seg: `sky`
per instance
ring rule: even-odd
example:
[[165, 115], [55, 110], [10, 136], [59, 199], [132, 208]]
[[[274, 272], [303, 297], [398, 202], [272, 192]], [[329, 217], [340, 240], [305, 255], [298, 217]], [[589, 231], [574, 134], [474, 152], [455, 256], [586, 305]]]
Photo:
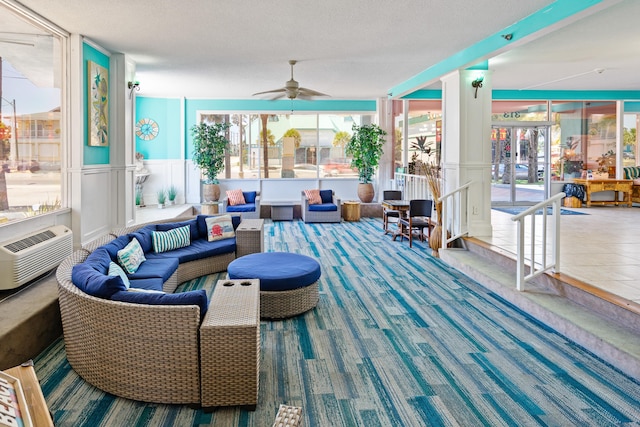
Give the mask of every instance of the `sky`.
[[44, 112], [50, 111], [60, 106], [60, 89], [56, 88], [38, 88], [25, 77], [12, 67], [8, 61], [2, 60], [2, 116], [13, 115], [13, 108], [11, 104], [15, 99], [16, 109], [16, 114], [20, 115]]

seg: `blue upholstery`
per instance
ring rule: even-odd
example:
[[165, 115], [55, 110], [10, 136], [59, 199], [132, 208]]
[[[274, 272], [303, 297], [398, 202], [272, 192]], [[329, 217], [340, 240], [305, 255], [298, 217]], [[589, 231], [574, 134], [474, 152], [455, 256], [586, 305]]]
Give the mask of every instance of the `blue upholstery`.
[[117, 276], [107, 276], [108, 266], [111, 261], [107, 251], [103, 248], [99, 248], [92, 252], [83, 263], [73, 266], [72, 273], [72, 281], [82, 291], [90, 295], [101, 298], [109, 298], [115, 293], [119, 291], [126, 291], [126, 287], [121, 277]]
[[[101, 248], [103, 248], [108, 252], [110, 259], [116, 261], [117, 257], [117, 252], [125, 247], [129, 243], [131, 239], [129, 236], [125, 235], [126, 236], [121, 236], [102, 246]], [[144, 246], [143, 249], [144, 252]]]
[[333, 203], [333, 191], [331, 190], [321, 190], [319, 191], [321, 199], [321, 200], [323, 204], [329, 203]]
[[228, 206], [226, 210], [228, 212], [254, 212], [256, 209], [255, 203], [247, 203], [240, 205]]
[[230, 263], [227, 270], [230, 279], [251, 279], [256, 278], [260, 279], [260, 291], [281, 291], [295, 289], [311, 285], [317, 281], [321, 275], [320, 264], [314, 259], [304, 255], [282, 252], [265, 252], [246, 255], [235, 260]]
[[337, 211], [337, 207], [335, 204], [331, 203], [321, 203], [323, 204], [319, 204], [309, 205], [309, 211], [327, 212], [332, 211]]
[[192, 241], [190, 246], [185, 247], [162, 253], [153, 253], [153, 252], [146, 254], [147, 260], [157, 259], [162, 260], [169, 258], [176, 258], [181, 263], [183, 263], [216, 255], [235, 252], [236, 248], [236, 242], [235, 238], [226, 239], [209, 242], [205, 239], [200, 239]]
[[139, 278], [134, 280], [130, 280], [130, 287], [140, 289], [151, 290], [162, 291], [164, 282], [161, 278], [156, 277], [154, 278]]
[[243, 190], [243, 195], [246, 203], [249, 204], [254, 204], [255, 207], [255, 200], [257, 196], [257, 192], [255, 191], [250, 191], [244, 192]]
[[208, 307], [208, 300], [205, 290], [201, 289], [186, 292], [173, 294], [169, 293], [152, 293], [127, 291], [117, 292], [111, 296], [111, 300], [132, 303], [155, 305], [197, 305], [200, 309], [200, 318], [203, 319]]
[[160, 257], [156, 259], [147, 258], [139, 267], [135, 273], [128, 274], [129, 280], [153, 278], [161, 278], [163, 282], [167, 281], [172, 274], [178, 269], [179, 263], [178, 258]]

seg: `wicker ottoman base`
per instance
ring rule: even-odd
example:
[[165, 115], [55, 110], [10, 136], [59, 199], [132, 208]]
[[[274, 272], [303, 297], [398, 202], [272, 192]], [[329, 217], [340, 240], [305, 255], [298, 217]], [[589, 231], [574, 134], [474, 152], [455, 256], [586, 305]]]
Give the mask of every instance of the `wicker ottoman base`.
[[260, 291], [260, 316], [264, 319], [280, 319], [294, 316], [305, 312], [313, 308], [317, 305], [319, 298], [318, 281], [312, 284], [304, 287], [286, 291]]

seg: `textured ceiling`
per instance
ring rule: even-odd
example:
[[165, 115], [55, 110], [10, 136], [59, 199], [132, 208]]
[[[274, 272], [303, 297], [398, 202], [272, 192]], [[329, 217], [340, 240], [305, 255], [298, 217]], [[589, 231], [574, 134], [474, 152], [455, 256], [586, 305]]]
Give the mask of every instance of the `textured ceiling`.
[[[474, 0], [404, 0], [392, 2], [377, 0], [327, 0], [320, 2], [304, 2], [293, 0], [260, 1], [240, 0], [231, 2], [195, 0], [184, 2], [166, 0], [106, 1], [72, 0], [21, 0], [22, 4], [69, 32], [81, 34], [110, 51], [125, 53], [136, 65], [141, 88], [140, 95], [169, 97], [251, 99], [252, 93], [282, 87], [290, 75], [288, 59], [298, 59], [293, 75], [301, 85], [331, 95], [332, 99], [372, 99], [386, 95], [390, 89], [481, 40], [500, 31], [553, 2], [549, 0]], [[489, 60], [490, 69], [494, 72], [494, 89], [615, 89], [638, 90], [640, 86], [640, 39], [635, 20], [640, 16], [640, 0], [603, 0], [603, 10], [572, 23], [566, 23], [526, 43], [515, 44], [513, 49]], [[0, 43], [0, 56], [5, 46]]]

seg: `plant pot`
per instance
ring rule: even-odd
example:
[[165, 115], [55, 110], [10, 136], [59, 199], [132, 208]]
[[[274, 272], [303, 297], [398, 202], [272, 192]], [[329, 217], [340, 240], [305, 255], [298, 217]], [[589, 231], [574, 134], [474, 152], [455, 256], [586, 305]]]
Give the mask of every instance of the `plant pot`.
[[359, 183], [358, 186], [357, 193], [360, 200], [364, 203], [371, 203], [373, 200], [375, 194], [373, 184], [371, 183]]
[[220, 188], [218, 184], [203, 184], [203, 202], [211, 202], [219, 200], [220, 194]]
[[158, 203], [157, 207], [159, 208], [157, 209], [164, 209], [164, 204]]

